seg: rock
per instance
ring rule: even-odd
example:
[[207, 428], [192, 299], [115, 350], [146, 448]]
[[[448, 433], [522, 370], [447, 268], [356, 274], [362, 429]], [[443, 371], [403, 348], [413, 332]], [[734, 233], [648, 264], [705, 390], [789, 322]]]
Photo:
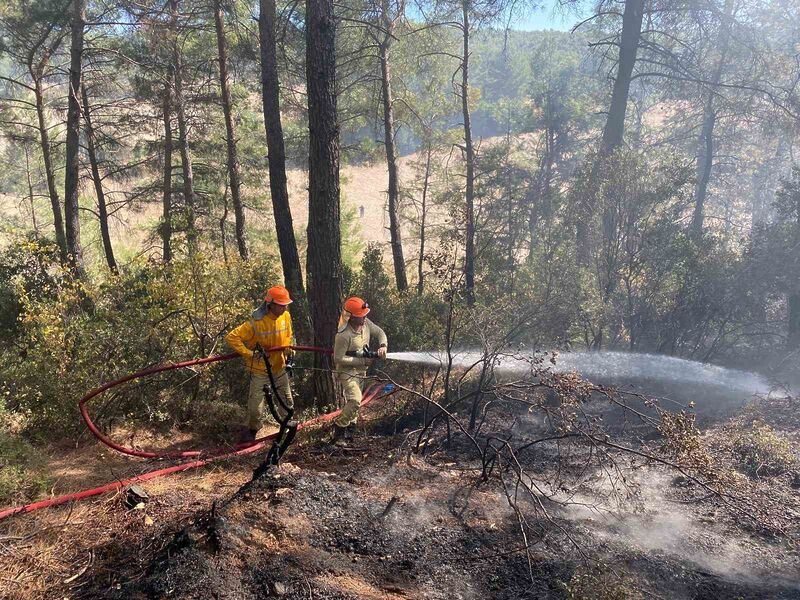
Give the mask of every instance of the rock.
[[143, 488], [135, 484], [126, 487], [124, 504], [130, 509], [138, 509], [143, 508], [145, 504], [150, 498]]
[[287, 587], [284, 583], [280, 582], [273, 582], [271, 586], [271, 594], [275, 596], [283, 596], [288, 592]]

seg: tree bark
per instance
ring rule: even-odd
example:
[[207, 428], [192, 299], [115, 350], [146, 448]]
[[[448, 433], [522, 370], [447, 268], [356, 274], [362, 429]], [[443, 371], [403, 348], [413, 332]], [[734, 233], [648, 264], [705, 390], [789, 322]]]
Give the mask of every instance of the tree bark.
[[276, 11], [275, 0], [260, 0], [259, 31], [260, 41], [262, 100], [268, 155], [269, 181], [277, 237], [285, 284], [300, 311], [293, 311], [297, 338], [304, 341], [310, 340], [311, 327], [308, 318], [308, 306], [303, 282], [301, 265], [296, 241], [288, 193], [285, 150], [280, 109], [280, 85], [278, 76], [276, 26]]
[[[309, 297], [314, 334], [314, 345], [329, 348], [333, 346], [342, 301], [343, 287], [341, 253], [340, 214], [339, 149], [335, 71], [335, 26], [333, 0], [308, 0], [306, 19], [306, 58], [309, 124], [309, 208], [307, 272]], [[331, 372], [315, 371], [314, 384], [317, 403], [321, 405], [336, 398]]]
[[717, 118], [717, 112], [715, 106], [718, 85], [721, 81], [723, 70], [727, 60], [727, 56], [730, 40], [730, 21], [733, 16], [734, 4], [733, 0], [726, 0], [723, 16], [721, 21], [717, 44], [719, 54], [704, 104], [703, 121], [700, 138], [698, 142], [697, 177], [694, 194], [694, 207], [693, 216], [690, 226], [690, 235], [695, 242], [699, 242], [702, 238], [704, 229], [704, 207], [707, 196], [707, 192], [712, 173], [715, 156], [714, 131]]
[[232, 104], [227, 69], [227, 55], [222, 8], [220, 0], [214, 0], [214, 14], [219, 63], [220, 85], [222, 104], [226, 128], [227, 161], [230, 193], [234, 210], [236, 239], [239, 253], [242, 259], [247, 260], [249, 256], [246, 235], [246, 219], [241, 196], [241, 181], [236, 143], [235, 127], [232, 112]]
[[549, 126], [545, 132], [545, 150], [540, 162], [538, 175], [528, 194], [529, 210], [529, 221], [528, 225], [530, 241], [528, 257], [528, 264], [532, 263], [538, 243], [538, 236], [539, 222], [545, 217], [545, 227], [549, 226], [549, 221], [551, 209], [549, 205], [551, 192], [553, 164], [555, 160], [555, 136], [551, 128]]
[[[787, 299], [788, 309], [788, 332], [787, 343], [788, 349], [793, 350], [800, 348], [800, 284], [796, 284], [794, 291], [790, 293]], [[800, 191], [794, 191], [794, 200], [796, 201], [795, 210], [795, 236], [794, 245], [796, 253], [800, 252], [800, 220]]]
[[424, 258], [426, 239], [427, 196], [429, 185], [432, 154], [432, 145], [429, 140], [426, 149], [426, 160], [423, 184], [421, 203], [420, 236], [420, 242], [418, 264], [418, 282], [417, 291], [418, 295], [422, 295], [424, 290]]
[[40, 73], [34, 77], [35, 100], [41, 149], [53, 219], [56, 241], [60, 254], [61, 264], [68, 265], [68, 253], [60, 199], [56, 187], [49, 136], [45, 116], [44, 98]]
[[109, 230], [107, 206], [98, 161], [95, 143], [95, 137], [90, 112], [89, 102], [85, 84], [81, 84], [81, 89], [84, 121], [86, 129], [85, 136], [94, 186], [98, 204], [99, 221], [105, 258], [109, 269], [115, 274], [119, 273], [113, 250]]
[[77, 277], [85, 277], [83, 254], [80, 238], [79, 203], [79, 142], [81, 111], [80, 92], [81, 85], [83, 42], [85, 19], [86, 0], [73, 0], [72, 8], [70, 57], [66, 146], [65, 185], [65, 235], [69, 266]]
[[694, 193], [694, 207], [692, 220], [690, 226], [690, 235], [696, 243], [702, 239], [704, 227], [704, 206], [707, 194], [708, 185], [710, 181], [714, 159], [714, 129], [716, 121], [716, 112], [714, 106], [714, 92], [710, 91], [704, 107], [704, 119], [699, 142], [699, 149], [697, 161], [697, 180]]
[[189, 150], [188, 129], [182, 85], [183, 81], [182, 55], [175, 29], [177, 22], [179, 0], [170, 0], [173, 34], [173, 66], [174, 98], [179, 136], [178, 143], [182, 165], [184, 205], [186, 220], [186, 230], [188, 250], [191, 257], [195, 254], [197, 247], [196, 211], [193, 181], [193, 169]]
[[389, 56], [390, 45], [393, 38], [394, 23], [389, 16], [388, 0], [382, 0], [383, 22], [385, 30], [385, 35], [378, 47], [380, 57], [384, 126], [384, 142], [388, 173], [388, 204], [390, 236], [396, 284], [398, 290], [403, 291], [408, 288], [400, 225], [399, 202], [399, 169], [396, 150], [391, 71]]
[[788, 337], [787, 346], [789, 350], [795, 350], [800, 348], [800, 292], [789, 294], [788, 301]]
[[35, 207], [35, 199], [33, 182], [31, 174], [30, 155], [30, 150], [29, 145], [26, 141], [23, 146], [25, 154], [26, 174], [28, 193], [28, 198], [30, 206], [33, 231], [36, 240], [40, 239], [40, 233], [36, 216]]
[[[580, 208], [576, 223], [576, 258], [579, 266], [588, 266], [591, 261], [592, 247], [590, 223], [596, 209], [597, 199], [593, 191], [600, 185], [597, 181], [598, 171], [605, 171], [603, 164], [615, 150], [623, 144], [625, 127], [625, 122], [631, 79], [636, 60], [641, 33], [644, 9], [644, 0], [625, 0], [625, 4], [618, 58], [617, 70], [614, 82], [609, 110], [601, 142], [600, 150], [592, 170], [588, 196]], [[604, 209], [603, 218], [603, 235], [606, 239], [610, 234], [611, 220], [610, 216]]]
[[636, 60], [641, 33], [644, 9], [644, 0], [625, 0], [625, 7], [624, 11], [617, 71], [614, 83], [609, 111], [602, 138], [602, 152], [607, 155], [623, 143], [625, 120], [632, 74]]
[[172, 233], [172, 157], [173, 147], [171, 113], [171, 85], [172, 75], [171, 70], [164, 88], [163, 111], [164, 141], [163, 176], [162, 207], [162, 214], [161, 233], [163, 249], [162, 262], [169, 263], [172, 259], [173, 254], [171, 245]]
[[219, 220], [220, 228], [220, 237], [224, 263], [228, 266], [228, 257], [226, 235], [226, 223], [229, 210], [228, 207], [228, 189], [226, 188], [223, 198], [223, 213]]
[[472, 305], [475, 301], [474, 288], [475, 254], [474, 190], [475, 168], [475, 155], [472, 138], [469, 104], [469, 86], [470, 26], [469, 15], [470, 7], [469, 0], [462, 0], [463, 25], [463, 52], [461, 68], [462, 74], [461, 90], [462, 112], [464, 132], [466, 171], [465, 201], [466, 207], [465, 273], [466, 297], [468, 305]]

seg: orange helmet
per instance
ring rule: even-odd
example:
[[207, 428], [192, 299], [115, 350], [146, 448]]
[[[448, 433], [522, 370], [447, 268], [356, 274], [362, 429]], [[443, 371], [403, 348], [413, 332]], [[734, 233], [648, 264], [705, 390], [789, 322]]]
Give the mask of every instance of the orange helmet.
[[354, 296], [347, 299], [344, 304], [344, 311], [355, 317], [365, 317], [370, 311], [369, 304], [359, 297]]
[[284, 286], [272, 286], [266, 293], [264, 301], [268, 303], [273, 303], [284, 306], [292, 303], [293, 301], [290, 297], [289, 291]]

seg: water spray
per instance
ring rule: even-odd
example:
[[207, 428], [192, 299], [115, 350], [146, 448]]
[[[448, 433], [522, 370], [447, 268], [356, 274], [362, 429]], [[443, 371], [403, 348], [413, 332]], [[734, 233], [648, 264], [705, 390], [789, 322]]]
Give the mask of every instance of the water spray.
[[[508, 376], [547, 371], [555, 373], [577, 372], [583, 377], [596, 383], [613, 384], [632, 382], [654, 382], [672, 386], [699, 386], [706, 389], [713, 388], [719, 391], [748, 396], [770, 393], [770, 385], [764, 377], [755, 373], [668, 356], [637, 353], [602, 351], [578, 351], [575, 352], [507, 355], [494, 357], [494, 369], [497, 374]], [[482, 352], [474, 350], [461, 350], [451, 352], [450, 356], [441, 351], [419, 352], [394, 352], [387, 354], [387, 359], [399, 362], [413, 363], [434, 368], [446, 366], [450, 362], [455, 368], [468, 368], [481, 362], [485, 357]], [[553, 361], [548, 360], [552, 354]]]

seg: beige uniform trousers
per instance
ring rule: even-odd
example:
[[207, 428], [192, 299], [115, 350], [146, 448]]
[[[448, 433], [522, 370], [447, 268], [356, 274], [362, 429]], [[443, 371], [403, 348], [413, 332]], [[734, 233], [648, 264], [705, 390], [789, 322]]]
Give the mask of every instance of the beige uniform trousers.
[[343, 388], [345, 399], [345, 404], [340, 415], [333, 422], [340, 427], [346, 427], [356, 423], [358, 419], [358, 414], [362, 399], [362, 388], [366, 375], [366, 370], [357, 374], [353, 373], [338, 373], [338, 379]]
[[[259, 373], [252, 372], [250, 375], [250, 381], [248, 397], [248, 425], [251, 430], [258, 430], [264, 425], [264, 393], [263, 388], [270, 385], [268, 375]], [[290, 408], [294, 407], [293, 400], [288, 373], [284, 370], [278, 374], [274, 375], [275, 385], [282, 399], [284, 404]], [[280, 417], [284, 419], [286, 412], [281, 406], [281, 402], [274, 399], [276, 409]]]

